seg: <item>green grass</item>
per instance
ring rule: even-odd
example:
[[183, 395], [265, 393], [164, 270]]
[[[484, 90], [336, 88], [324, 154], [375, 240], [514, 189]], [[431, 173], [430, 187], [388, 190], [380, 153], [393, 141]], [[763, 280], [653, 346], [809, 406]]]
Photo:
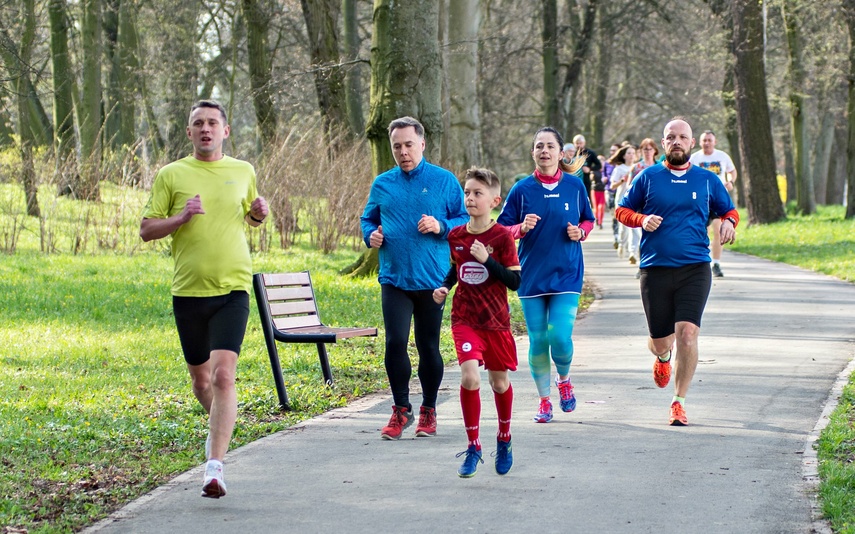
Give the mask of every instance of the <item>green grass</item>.
[[[786, 221], [773, 224], [749, 227], [740, 223], [737, 243], [730, 248], [734, 250], [824, 273], [849, 282], [855, 282], [855, 220], [843, 220], [845, 209], [841, 206], [820, 206], [813, 216], [789, 215]], [[855, 534], [855, 375], [852, 375], [827, 426], [823, 431], [817, 443], [817, 449], [821, 482], [819, 492], [823, 513], [837, 533]], [[747, 221], [746, 213], [741, 213], [742, 218]]]

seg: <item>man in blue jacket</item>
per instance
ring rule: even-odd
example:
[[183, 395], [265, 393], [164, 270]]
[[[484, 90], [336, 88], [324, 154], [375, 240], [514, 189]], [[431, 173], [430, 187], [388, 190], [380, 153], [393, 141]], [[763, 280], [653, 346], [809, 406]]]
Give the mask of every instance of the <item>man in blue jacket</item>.
[[412, 369], [407, 350], [411, 320], [414, 324], [414, 336], [419, 357], [418, 372], [423, 398], [415, 435], [419, 437], [436, 435], [436, 398], [442, 380], [444, 367], [438, 344], [444, 307], [433, 302], [433, 290], [441, 285], [450, 264], [450, 253], [446, 239], [450, 230], [468, 220], [460, 184], [452, 173], [424, 160], [425, 139], [423, 124], [411, 117], [402, 117], [391, 122], [388, 128], [393, 155], [397, 166], [374, 179], [361, 222], [364, 241], [369, 248], [379, 248], [379, 279], [386, 336], [385, 365], [394, 401], [392, 417], [381, 433], [382, 439], [397, 440], [415, 418], [409, 398], [409, 385]]

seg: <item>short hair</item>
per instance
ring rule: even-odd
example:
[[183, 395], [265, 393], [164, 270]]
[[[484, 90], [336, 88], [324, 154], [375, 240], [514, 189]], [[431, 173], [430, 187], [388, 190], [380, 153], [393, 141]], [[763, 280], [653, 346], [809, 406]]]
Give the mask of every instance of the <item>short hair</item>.
[[479, 168], [473, 166], [466, 171], [464, 178], [464, 183], [470, 180], [475, 180], [485, 185], [494, 196], [499, 196], [501, 192], [501, 182], [497, 175], [491, 170], [484, 168]]
[[654, 159], [658, 156], [659, 152], [658, 146], [657, 145], [655, 141], [651, 138], [644, 138], [639, 145], [639, 148], [643, 148], [645, 145], [649, 145], [653, 147], [654, 151]]
[[395, 129], [410, 127], [413, 127], [417, 136], [424, 139], [425, 133], [423, 125], [416, 119], [410, 116], [406, 116], [393, 120], [388, 127], [388, 133], [390, 137], [392, 133]]
[[228, 120], [226, 110], [224, 106], [220, 103], [215, 100], [200, 100], [196, 102], [191, 106], [190, 111], [190, 116], [196, 109], [203, 108], [210, 108], [219, 110], [225, 125], [228, 124]]
[[574, 136], [572, 140], [574, 144], [578, 141], [586, 142], [586, 141], [585, 137], [581, 134], [578, 134]]
[[701, 135], [710, 135], [714, 137], [716, 137], [716, 135], [713, 131], [708, 129], [709, 130], [704, 130]]

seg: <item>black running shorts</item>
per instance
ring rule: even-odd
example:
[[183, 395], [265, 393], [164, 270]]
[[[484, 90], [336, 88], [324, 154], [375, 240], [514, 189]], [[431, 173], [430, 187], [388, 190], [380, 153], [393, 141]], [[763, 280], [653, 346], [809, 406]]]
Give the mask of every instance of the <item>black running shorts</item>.
[[701, 327], [701, 320], [711, 287], [712, 279], [709, 263], [705, 262], [676, 268], [662, 267], [641, 268], [640, 283], [642, 301], [647, 320], [650, 337], [654, 339], [664, 338], [674, 333], [676, 322], [686, 321]]
[[208, 361], [212, 350], [227, 350], [239, 354], [245, 333], [249, 312], [249, 294], [244, 291], [234, 291], [226, 295], [210, 297], [189, 297], [173, 296], [173, 309], [177, 328], [185, 360], [190, 365], [200, 365]]

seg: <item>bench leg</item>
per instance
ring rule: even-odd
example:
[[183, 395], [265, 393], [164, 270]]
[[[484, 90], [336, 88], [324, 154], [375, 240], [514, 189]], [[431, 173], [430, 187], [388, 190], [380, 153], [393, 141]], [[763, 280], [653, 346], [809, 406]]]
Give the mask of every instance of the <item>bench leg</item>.
[[323, 373], [325, 383], [328, 387], [333, 385], [333, 378], [331, 370], [329, 363], [328, 354], [324, 343], [318, 343], [317, 346], [321, 368]]

